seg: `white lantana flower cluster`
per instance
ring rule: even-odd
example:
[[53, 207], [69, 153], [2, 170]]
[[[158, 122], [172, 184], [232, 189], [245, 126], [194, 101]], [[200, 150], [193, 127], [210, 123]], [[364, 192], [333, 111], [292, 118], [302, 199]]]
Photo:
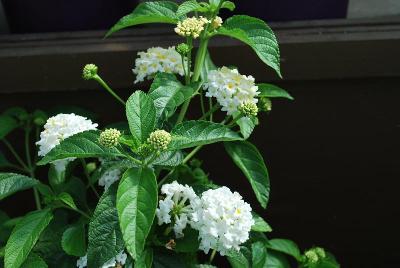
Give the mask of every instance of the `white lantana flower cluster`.
[[223, 67], [219, 69], [211, 71], [208, 75], [208, 81], [203, 85], [207, 91], [205, 96], [210, 97], [215, 97], [217, 101], [222, 107], [221, 111], [226, 111], [228, 115], [231, 115], [238, 111], [240, 106], [245, 103], [252, 103], [256, 104], [258, 101], [257, 97], [260, 93], [258, 90], [258, 86], [256, 86], [254, 77], [250, 76], [241, 75], [237, 69], [230, 69], [227, 67]]
[[244, 202], [240, 194], [236, 192], [232, 193], [226, 186], [215, 190], [209, 190], [203, 193], [200, 200], [194, 203], [191, 224], [193, 228], [199, 231], [200, 243], [200, 248], [207, 254], [211, 248], [217, 250], [222, 256], [227, 254], [231, 249], [240, 250], [239, 246], [249, 239], [249, 233], [254, 222], [251, 212], [252, 210], [249, 204]]
[[[44, 126], [44, 130], [40, 133], [40, 140], [36, 143], [39, 147], [38, 156], [44, 156], [65, 139], [79, 133], [90, 130], [97, 130], [98, 124], [94, 123], [90, 120], [86, 118], [72, 113], [73, 114], [59, 114], [48, 119]], [[74, 158], [69, 158], [67, 159], [60, 160], [53, 162], [58, 172], [62, 172], [68, 162], [74, 160]]]
[[[125, 265], [127, 258], [127, 254], [123, 251], [121, 251], [121, 252], [111, 259], [102, 265], [101, 268], [108, 268], [121, 267], [124, 265]], [[77, 266], [78, 268], [82, 268], [87, 267], [87, 255], [85, 255], [85, 256], [78, 259], [77, 262]]]
[[249, 233], [254, 222], [251, 212], [252, 210], [249, 204], [244, 202], [240, 194], [236, 192], [232, 193], [226, 186], [215, 190], [208, 190], [201, 195], [201, 198], [196, 195], [191, 187], [182, 185], [174, 181], [173, 183], [162, 185], [161, 193], [167, 197], [160, 201], [156, 214], [158, 218], [158, 225], [174, 223], [173, 227], [177, 238], [183, 237], [183, 231], [189, 223], [194, 230], [199, 230], [200, 249], [207, 253], [211, 249], [215, 249], [222, 255], [226, 255], [230, 249], [239, 250], [239, 246], [249, 239]]
[[111, 170], [107, 170], [100, 178], [98, 182], [99, 186], [104, 186], [105, 190], [107, 190], [114, 182], [118, 181], [121, 177], [121, 171], [118, 169], [113, 169]]
[[198, 38], [202, 32], [205, 28], [205, 27], [210, 21], [206, 18], [205, 18], [201, 16], [200, 17], [196, 17], [186, 18], [185, 20], [178, 22], [176, 29], [175, 27], [175, 32], [179, 35], [185, 37], [189, 37]]
[[186, 185], [181, 185], [175, 181], [170, 184], [164, 184], [161, 189], [161, 193], [166, 196], [164, 199], [159, 201], [159, 208], [157, 208], [156, 213], [158, 220], [158, 225], [173, 223], [173, 227], [176, 237], [183, 237], [183, 231], [186, 227], [189, 222], [189, 216], [192, 212], [191, 205], [197, 197], [197, 196], [192, 188]]
[[150, 79], [154, 77], [158, 73], [171, 73], [178, 74], [182, 76], [184, 75], [184, 70], [183, 68], [181, 55], [175, 50], [175, 47], [170, 47], [166, 49], [159, 47], [149, 48], [147, 51], [138, 52], [138, 57], [135, 62], [135, 67], [133, 70], [134, 74], [136, 74], [136, 78], [135, 83], [142, 82], [145, 78]]

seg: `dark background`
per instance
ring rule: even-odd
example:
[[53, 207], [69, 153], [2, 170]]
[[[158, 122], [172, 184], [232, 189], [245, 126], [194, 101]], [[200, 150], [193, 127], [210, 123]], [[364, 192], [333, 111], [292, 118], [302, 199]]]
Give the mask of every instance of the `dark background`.
[[[214, 181], [239, 191], [272, 226], [274, 231], [270, 236], [294, 239], [303, 249], [316, 245], [322, 246], [335, 254], [343, 267], [398, 267], [400, 262], [398, 242], [400, 221], [399, 194], [400, 165], [399, 158], [400, 141], [399, 68], [400, 23], [388, 22], [381, 28], [382, 22], [369, 21], [359, 26], [360, 22], [330, 24], [325, 22], [317, 25], [296, 23], [275, 25], [281, 43], [284, 80], [279, 80], [261, 64], [249, 49], [219, 40], [213, 43], [212, 53], [218, 65], [237, 65], [243, 74], [254, 74], [258, 82], [273, 81], [287, 90], [295, 97], [295, 101], [275, 100], [271, 114], [262, 117], [260, 126], [251, 138], [263, 154], [271, 176], [271, 198], [266, 212], [258, 206], [250, 186], [225, 153], [221, 145], [209, 146], [199, 154]], [[101, 40], [103, 33], [83, 38], [80, 34], [9, 36], [0, 39], [0, 111], [17, 104], [28, 109], [49, 109], [59, 105], [76, 105], [98, 113], [100, 126], [124, 119], [124, 109], [93, 82], [84, 82], [79, 78], [83, 63], [94, 62], [100, 66], [102, 76], [126, 98], [136, 89], [146, 89], [146, 86], [133, 86], [134, 78], [130, 70], [137, 51], [153, 45], [165, 46], [177, 43], [177, 39], [164, 33], [153, 38], [149, 33], [134, 30], [111, 41]], [[339, 18], [346, 16], [346, 1], [310, 1], [300, 7], [293, 8], [297, 1], [274, 1], [275, 7], [271, 6], [272, 1], [259, 2], [259, 11], [241, 5], [246, 1], [238, 1], [239, 9], [272, 20]], [[25, 192], [2, 201], [0, 206], [14, 216], [21, 215], [34, 207], [33, 199]], [[82, 25], [76, 25], [61, 24], [53, 31], [103, 29], [104, 25]], [[46, 32], [46, 22], [35, 29], [10, 28], [17, 32]], [[107, 25], [111, 25], [117, 13], [122, 11], [109, 13]], [[141, 35], [133, 42], [128, 36], [136, 34]], [[18, 136], [14, 136], [14, 141], [18, 142]]]

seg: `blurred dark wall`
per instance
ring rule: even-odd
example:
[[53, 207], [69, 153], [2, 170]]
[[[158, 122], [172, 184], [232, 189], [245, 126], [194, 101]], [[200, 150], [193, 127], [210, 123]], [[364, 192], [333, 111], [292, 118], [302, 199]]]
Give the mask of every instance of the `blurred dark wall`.
[[[260, 126], [251, 140], [258, 145], [269, 168], [272, 188], [269, 207], [265, 212], [258, 206], [250, 187], [244, 178], [225, 153], [221, 145], [209, 146], [198, 155], [204, 160], [204, 166], [216, 183], [225, 184], [241, 193], [252, 206], [267, 219], [274, 229], [271, 237], [285, 237], [293, 239], [304, 248], [320, 244], [336, 254], [343, 267], [359, 268], [398, 267], [400, 256], [398, 249], [398, 226], [400, 226], [399, 189], [400, 167], [399, 163], [400, 133], [399, 79], [376, 78], [370, 79], [308, 81], [294, 81], [278, 83], [295, 97], [295, 101], [274, 101], [272, 114], [262, 117]], [[1, 110], [17, 104], [30, 109], [51, 107], [62, 104], [78, 105], [98, 113], [101, 126], [124, 119], [123, 107], [102, 91], [90, 91], [51, 93], [27, 93], [1, 96]], [[22, 193], [1, 203], [1, 207], [18, 216], [34, 205], [31, 196]], [[119, 92], [127, 98], [131, 90], [123, 90]]]

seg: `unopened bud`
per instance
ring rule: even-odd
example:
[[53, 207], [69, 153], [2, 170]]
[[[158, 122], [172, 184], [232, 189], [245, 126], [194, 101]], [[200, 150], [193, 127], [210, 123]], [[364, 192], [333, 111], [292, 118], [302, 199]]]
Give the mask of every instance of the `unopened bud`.
[[272, 103], [270, 99], [265, 97], [261, 97], [263, 98], [260, 98], [259, 103], [259, 109], [262, 111], [266, 112], [270, 112], [272, 109]]
[[115, 146], [119, 144], [119, 139], [121, 135], [121, 133], [119, 130], [115, 129], [107, 129], [101, 133], [99, 139], [100, 144], [104, 146], [104, 147], [108, 147], [110, 148]]
[[189, 52], [190, 51], [190, 47], [185, 43], [183, 43], [179, 44], [176, 48], [176, 50], [179, 54], [183, 55], [187, 55]]
[[89, 80], [94, 78], [97, 74], [98, 68], [95, 64], [87, 64], [83, 69], [83, 75], [82, 75], [85, 80]]
[[244, 116], [249, 117], [253, 116], [257, 116], [258, 112], [258, 108], [256, 104], [252, 102], [246, 102], [241, 105], [240, 104], [239, 110]]
[[150, 136], [147, 141], [150, 146], [155, 150], [158, 151], [162, 151], [167, 149], [172, 139], [171, 134], [163, 130], [156, 130], [150, 134]]

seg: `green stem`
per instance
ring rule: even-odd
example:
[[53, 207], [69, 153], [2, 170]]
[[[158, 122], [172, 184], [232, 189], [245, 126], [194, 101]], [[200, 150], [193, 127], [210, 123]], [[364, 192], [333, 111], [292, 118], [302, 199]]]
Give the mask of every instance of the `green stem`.
[[[213, 110], [213, 101], [211, 97], [209, 99], [209, 106], [210, 110]], [[213, 112], [208, 116], [210, 116], [209, 121], [212, 122], [213, 122], [213, 113], [215, 112]], [[216, 105], [217, 109], [219, 108], [219, 105]]]
[[203, 145], [199, 145], [201, 146], [198, 146], [187, 155], [184, 159], [182, 163], [182, 164], [186, 164], [196, 153], [202, 149]]
[[29, 170], [28, 166], [24, 163], [24, 162], [16, 152], [11, 144], [5, 139], [3, 139], [3, 142], [8, 148], [15, 158], [19, 163], [25, 170]]
[[172, 174], [174, 173], [175, 169], [172, 169], [169, 173], [162, 178], [158, 183], [158, 187], [161, 188], [161, 187]]
[[159, 155], [157, 152], [154, 152], [152, 156], [145, 164], [145, 166], [147, 166], [151, 164]]
[[99, 75], [96, 75], [92, 78], [95, 80], [104, 88], [115, 98], [123, 105], [125, 106], [125, 102], [109, 87], [107, 83], [103, 80], [102, 79]]
[[[34, 187], [33, 189], [35, 202], [36, 206], [37, 209], [40, 210], [42, 209], [40, 197], [38, 190]], [[34, 172], [33, 170], [30, 170], [30, 175], [33, 179], [35, 177]]]
[[90, 187], [95, 194], [97, 198], [100, 198], [100, 196], [96, 189], [95, 188], [92, 183], [89, 175], [86, 169], [86, 161], [83, 159], [81, 159], [81, 163], [84, 171], [84, 173], [88, 181]]
[[234, 118], [233, 119], [227, 126], [227, 127], [231, 127], [234, 126], [234, 125], [237, 121], [243, 117], [243, 116], [241, 113], [240, 115]]
[[31, 169], [35, 168], [32, 165], [32, 163], [30, 151], [30, 141], [29, 143], [30, 138], [30, 134], [29, 125], [25, 130], [25, 150], [27, 162], [29, 168]]
[[201, 88], [200, 91], [200, 102], [202, 114], [204, 117], [205, 112], [206, 114], [205, 109], [204, 98], [203, 94], [203, 90]]
[[77, 208], [74, 208], [69, 206], [63, 205], [65, 206], [61, 206], [67, 209], [69, 209], [76, 212], [80, 214], [86, 218], [90, 220], [91, 218], [88, 214]]
[[189, 51], [187, 57], [187, 69], [185, 79], [186, 85], [188, 85], [190, 84], [191, 76], [191, 69], [192, 57], [193, 41], [192, 37], [188, 37], [187, 40], [187, 44], [189, 47]]
[[217, 111], [220, 107], [221, 106], [217, 104], [217, 105], [214, 106], [210, 108], [210, 110], [201, 117], [200, 116], [199, 120], [204, 120], [208, 117], [210, 116], [211, 120], [212, 118], [213, 113]]
[[[208, 44], [209, 42], [209, 38], [205, 35], [207, 34], [207, 30], [205, 30], [202, 39], [201, 38], [199, 49], [196, 56], [194, 73], [192, 78], [192, 82], [196, 82], [199, 80], [201, 72], [204, 62], [207, 51]], [[181, 123], [184, 119], [190, 104], [191, 99], [188, 99], [183, 105], [177, 120], [177, 124]]]
[[212, 263], [216, 255], [216, 252], [218, 252], [214, 249], [213, 249], [210, 256], [209, 263], [210, 265]]

